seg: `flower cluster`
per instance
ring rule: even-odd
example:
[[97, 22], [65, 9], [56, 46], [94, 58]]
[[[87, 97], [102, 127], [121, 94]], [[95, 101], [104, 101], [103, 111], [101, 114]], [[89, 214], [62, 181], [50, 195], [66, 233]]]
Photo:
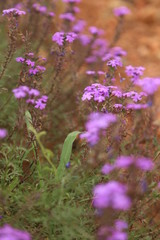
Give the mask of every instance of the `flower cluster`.
[[38, 3], [34, 3], [32, 6], [35, 11], [39, 13], [49, 15], [47, 16], [54, 17], [55, 15], [55, 13], [53, 12], [49, 12], [46, 6], [43, 6]]
[[153, 95], [158, 89], [158, 88], [160, 85], [160, 78], [153, 78], [145, 77], [147, 78], [140, 79], [136, 81], [135, 80], [135, 85], [136, 85], [140, 86], [143, 90], [145, 92], [149, 95]]
[[121, 7], [114, 8], [114, 12], [113, 10], [115, 16], [119, 17], [130, 14], [130, 10], [125, 6], [121, 6]]
[[20, 230], [13, 228], [10, 226], [6, 224], [5, 226], [4, 224], [4, 226], [0, 228], [0, 239], [3, 240], [31, 240], [31, 237], [29, 233], [25, 231]]
[[142, 76], [145, 69], [146, 68], [139, 66], [141, 67], [134, 67], [130, 65], [128, 66], [126, 66], [126, 70], [125, 71], [127, 75], [127, 76], [131, 77], [131, 81], [135, 81], [139, 79], [140, 76]]
[[[105, 98], [109, 98], [111, 95], [121, 99], [130, 99], [135, 103], [142, 100], [143, 97], [148, 95], [146, 93], [142, 92], [139, 93], [135, 91], [125, 92], [120, 91], [117, 86], [105, 86], [101, 84], [97, 83], [96, 83], [89, 86], [84, 89], [83, 97], [82, 95], [82, 101], [88, 100], [89, 101], [93, 99], [96, 102], [103, 102], [107, 99]], [[89, 71], [87, 72], [90, 76], [91, 75], [95, 74], [95, 71]], [[100, 74], [102, 73], [103, 75], [103, 72], [100, 72]], [[148, 106], [147, 104], [146, 106]]]
[[101, 227], [98, 233], [98, 237], [99, 235], [100, 239], [104, 237], [102, 236], [108, 236], [107, 240], [126, 240], [128, 239], [127, 234], [125, 231], [128, 227], [128, 224], [123, 220], [118, 220], [120, 219], [116, 220], [115, 221], [113, 226], [107, 226]]
[[46, 107], [47, 99], [48, 101], [48, 96], [44, 95], [40, 97], [40, 92], [36, 89], [31, 88], [31, 90], [29, 87], [25, 86], [19, 86], [19, 87], [12, 90], [13, 94], [14, 94], [15, 98], [19, 99], [24, 98], [26, 98], [26, 103], [28, 103], [33, 104], [35, 108], [42, 110]]
[[102, 171], [103, 174], [107, 174], [113, 171], [113, 170], [121, 168], [126, 169], [130, 167], [134, 167], [139, 169], [143, 171], [149, 171], [153, 169], [153, 163], [151, 159], [143, 157], [125, 156], [121, 156], [119, 157], [118, 157], [113, 165], [109, 164], [108, 163], [103, 166]]
[[[30, 67], [28, 71], [30, 75], [38, 75], [36, 74], [41, 73], [45, 72], [46, 68], [44, 66], [40, 66], [40, 65], [35, 66], [35, 62], [30, 60], [31, 59], [26, 59], [22, 57], [18, 57], [17, 56], [16, 61], [21, 63], [24, 64], [25, 64], [29, 67]], [[32, 57], [35, 55], [32, 53], [28, 53], [29, 58], [30, 57]]]
[[14, 8], [10, 8], [10, 9], [3, 10], [3, 14], [1, 15], [5, 16], [5, 15], [9, 16], [13, 15], [15, 17], [23, 15], [27, 14], [26, 13], [25, 11], [22, 11], [18, 9]]
[[112, 123], [116, 122], [116, 116], [112, 114], [104, 113], [94, 112], [89, 115], [88, 120], [86, 124], [86, 132], [81, 134], [80, 137], [86, 139], [88, 143], [92, 146], [93, 146], [98, 143], [98, 142], [100, 139], [100, 134], [102, 131], [103, 130], [107, 129]]
[[65, 42], [67, 42], [71, 43], [77, 38], [77, 34], [73, 32], [66, 33], [62, 32], [56, 32], [52, 37], [52, 41], [56, 42], [59, 46], [63, 46]]
[[0, 139], [2, 139], [6, 137], [7, 135], [7, 130], [3, 128], [0, 128]]
[[110, 181], [110, 182], [104, 184], [100, 184], [95, 187], [93, 191], [93, 203], [95, 207], [99, 209], [108, 208], [112, 208], [118, 210], [128, 210], [131, 206], [131, 200], [127, 195], [127, 187], [124, 185], [118, 182], [114, 181]]

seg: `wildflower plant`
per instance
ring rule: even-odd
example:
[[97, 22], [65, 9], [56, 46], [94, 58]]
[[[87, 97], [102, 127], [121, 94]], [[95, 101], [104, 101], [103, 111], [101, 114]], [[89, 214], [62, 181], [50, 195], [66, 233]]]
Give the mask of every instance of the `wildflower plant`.
[[[33, 239], [63, 239], [67, 240], [76, 239], [124, 240], [131, 239], [156, 239], [160, 234], [157, 214], [159, 197], [159, 178], [158, 174], [159, 166], [159, 121], [155, 121], [156, 112], [155, 103], [156, 93], [160, 85], [160, 77], [149, 77], [145, 75], [145, 67], [129, 64], [127, 58], [127, 52], [116, 44], [123, 31], [123, 23], [131, 12], [127, 6], [121, 6], [113, 9], [113, 15], [117, 21], [115, 32], [110, 42], [105, 39], [104, 30], [93, 25], [88, 26], [87, 21], [81, 18], [81, 0], [64, 0], [58, 5], [60, 1], [11, 1], [7, 0], [0, 3], [2, 11], [0, 17], [1, 29], [4, 34], [1, 57], [0, 82], [1, 109], [0, 127], [0, 239], [28, 240]], [[63, 5], [63, 9], [58, 8]]]

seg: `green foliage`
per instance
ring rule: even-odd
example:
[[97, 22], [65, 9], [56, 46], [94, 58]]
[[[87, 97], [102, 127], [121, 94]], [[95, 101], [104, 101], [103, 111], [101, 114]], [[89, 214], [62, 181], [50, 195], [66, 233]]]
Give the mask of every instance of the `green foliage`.
[[61, 180], [65, 170], [65, 166], [70, 160], [72, 149], [72, 147], [73, 143], [80, 132], [79, 131], [75, 131], [69, 134], [68, 135], [64, 142], [64, 143], [60, 159], [60, 162], [58, 168], [57, 167], [56, 178], [57, 180]]

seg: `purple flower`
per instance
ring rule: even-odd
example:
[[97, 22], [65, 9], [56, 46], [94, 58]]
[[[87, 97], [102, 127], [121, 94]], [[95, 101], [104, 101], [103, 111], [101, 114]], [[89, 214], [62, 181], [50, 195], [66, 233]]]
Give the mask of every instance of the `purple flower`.
[[9, 15], [7, 16], [12, 15], [16, 17], [17, 16], [24, 15], [27, 13], [24, 11], [22, 11], [18, 9], [14, 8], [10, 8], [10, 9], [3, 10], [3, 12], [2, 16]]
[[109, 97], [109, 88], [100, 84], [96, 83], [98, 84], [92, 84], [92, 85], [87, 87], [84, 89], [84, 93], [82, 97], [82, 101], [85, 101], [86, 99], [90, 101], [93, 97], [94, 101], [101, 102], [105, 101], [105, 98], [108, 97]]
[[111, 49], [111, 52], [114, 58], [115, 57], [126, 56], [127, 54], [126, 50], [125, 52], [121, 47], [115, 47]]
[[73, 32], [70, 32], [66, 34], [66, 42], [67, 40], [70, 44], [71, 43], [77, 38], [77, 34]]
[[37, 65], [39, 66], [37, 66], [34, 68], [29, 69], [29, 74], [34, 75], [36, 75], [38, 73], [42, 73], [47, 69], [45, 67], [41, 66]]
[[98, 27], [92, 26], [88, 28], [90, 29], [89, 30], [91, 34], [96, 35], [101, 35], [105, 32], [101, 29], [96, 28]]
[[29, 57], [34, 57], [34, 53], [32, 52], [31, 52], [27, 54]]
[[115, 104], [112, 106], [116, 109], [120, 110], [124, 108], [125, 107], [121, 104]]
[[103, 71], [97, 71], [98, 75], [104, 75], [107, 74]]
[[48, 12], [48, 16], [50, 17], [54, 17], [55, 15], [55, 13], [53, 12]]
[[106, 164], [102, 167], [101, 172], [106, 175], [113, 171], [114, 170], [114, 166], [109, 164]]
[[117, 158], [114, 165], [115, 165], [116, 168], [127, 168], [131, 166], [133, 163], [134, 165], [134, 161], [133, 157], [127, 156], [121, 156]]
[[134, 67], [130, 65], [128, 66], [126, 66], [126, 70], [125, 71], [127, 75], [127, 76], [131, 77], [131, 81], [135, 81], [139, 79], [140, 76], [142, 76], [145, 69], [146, 68], [139, 66], [141, 67]]
[[83, 46], [85, 46], [89, 44], [91, 40], [91, 39], [88, 35], [82, 34], [78, 36], [78, 38]]
[[16, 60], [18, 62], [24, 63], [25, 59], [22, 57], [17, 57]]
[[[127, 233], [123, 231], [126, 230], [128, 227], [128, 225], [125, 221], [121, 220], [116, 220], [113, 226], [105, 226], [101, 227], [98, 233], [98, 234], [100, 238], [100, 239], [111, 240], [128, 240]], [[103, 238], [105, 237], [107, 236], [107, 238]]]
[[130, 10], [125, 6], [121, 6], [121, 7], [114, 8], [113, 13], [114, 11], [114, 15], [118, 17], [121, 16], [127, 15], [130, 14]]
[[97, 102], [101, 102], [106, 101], [104, 100], [110, 96], [111, 89], [118, 88], [115, 86], [105, 86], [101, 84], [96, 83], [89, 86], [84, 89], [84, 93], [82, 97], [82, 101], [88, 100], [90, 101], [92, 99]]
[[47, 11], [47, 7], [45, 6], [41, 6], [40, 4], [36, 3], [31, 6], [38, 12], [42, 13], [46, 13]]
[[143, 171], [148, 171], [152, 170], [154, 165], [151, 159], [143, 157], [126, 156], [121, 156], [117, 158], [114, 165], [115, 168], [127, 168], [131, 166], [131, 165], [136, 167], [142, 170]]
[[130, 109], [135, 110], [145, 109], [149, 107], [149, 105], [147, 104], [127, 104], [126, 109]]
[[121, 231], [121, 230], [129, 228], [128, 227], [128, 225], [125, 221], [121, 220], [120, 221], [119, 219], [115, 221], [115, 225], [116, 229]]
[[52, 37], [52, 41], [56, 42], [59, 46], [63, 46], [64, 42], [66, 41], [70, 43], [71, 43], [77, 38], [77, 34], [73, 32], [66, 33], [62, 32], [56, 32]]
[[0, 139], [2, 139], [6, 137], [7, 135], [8, 134], [6, 129], [2, 128], [0, 128]]
[[158, 89], [158, 88], [160, 85], [160, 78], [153, 78], [145, 77], [147, 78], [140, 79], [136, 81], [135, 80], [135, 85], [136, 85], [140, 86], [143, 90], [145, 92], [149, 95], [153, 95]]
[[70, 168], [71, 163], [69, 161], [65, 166], [66, 168]]
[[94, 112], [89, 115], [88, 120], [86, 124], [86, 132], [81, 134], [80, 137], [81, 139], [85, 138], [90, 145], [93, 146], [98, 143], [99, 139], [100, 139], [100, 135], [101, 131], [107, 129], [110, 125], [116, 121], [116, 116], [114, 114], [110, 114], [95, 112]]
[[32, 60], [28, 59], [25, 61], [28, 66], [34, 67], [35, 63], [36, 62], [30, 61]]
[[47, 100], [48, 100], [48, 96], [45, 95], [43, 96], [36, 101], [35, 102], [35, 108], [42, 110], [45, 109]]
[[131, 201], [129, 197], [127, 195], [127, 187], [124, 185], [118, 182], [114, 181], [110, 181], [110, 182], [103, 184], [96, 185], [93, 191], [93, 202], [95, 207], [98, 208], [112, 208], [118, 210], [128, 210], [131, 206]]
[[113, 90], [112, 93], [112, 95], [117, 97], [120, 98], [123, 96], [121, 91], [119, 90]]
[[52, 37], [52, 41], [56, 42], [59, 46], [62, 46], [64, 42], [64, 32], [56, 32]]
[[20, 99], [21, 98], [25, 98], [27, 95], [29, 91], [29, 88], [26, 86], [19, 86], [19, 87], [12, 90], [12, 91], [14, 94], [15, 98]]
[[35, 97], [40, 95], [40, 92], [36, 89], [31, 89], [28, 91], [29, 95], [33, 96], [31, 95], [35, 96]]
[[3, 240], [31, 240], [31, 237], [29, 233], [25, 231], [20, 230], [13, 228], [10, 226], [6, 224], [5, 226], [4, 224], [4, 226], [0, 228], [0, 239]]
[[32, 68], [30, 69], [29, 70], [29, 74], [31, 75], [35, 75], [39, 72], [37, 68]]
[[131, 98], [134, 102], [138, 102], [138, 101], [142, 100], [143, 95], [144, 96], [147, 96], [147, 94], [143, 92], [138, 93], [135, 91], [131, 91], [129, 92], [123, 93], [122, 97], [123, 96], [125, 98]]
[[75, 13], [79, 13], [80, 11], [80, 9], [76, 6], [73, 7], [73, 12]]
[[146, 157], [141, 157], [136, 159], [136, 164], [135, 162], [136, 166], [137, 167], [144, 171], [151, 171], [153, 169], [154, 165], [151, 159], [145, 158]]
[[124, 66], [123, 65], [121, 61], [121, 58], [117, 57], [113, 59], [108, 61], [107, 64], [109, 66], [114, 67], [112, 68], [117, 68], [119, 66], [120, 67]]
[[78, 20], [77, 22], [73, 27], [73, 31], [77, 33], [78, 33], [82, 32], [86, 24], [87, 23], [83, 20]]
[[87, 63], [93, 63], [97, 61], [97, 57], [95, 56], [91, 56], [85, 59]]
[[86, 73], [88, 75], [95, 75], [96, 73], [96, 72], [91, 70], [87, 70]]
[[66, 12], [68, 13], [64, 13], [60, 15], [60, 18], [63, 19], [67, 20], [72, 22], [75, 21], [75, 17], [72, 13]]

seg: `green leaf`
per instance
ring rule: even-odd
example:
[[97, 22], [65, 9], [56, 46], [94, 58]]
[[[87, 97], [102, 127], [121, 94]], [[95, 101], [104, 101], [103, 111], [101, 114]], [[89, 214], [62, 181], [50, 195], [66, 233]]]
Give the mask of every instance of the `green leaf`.
[[70, 160], [71, 155], [72, 151], [72, 147], [73, 143], [80, 132], [79, 131], [75, 131], [69, 134], [68, 135], [65, 140], [63, 146], [61, 155], [60, 160], [59, 166], [58, 166], [56, 175], [56, 179], [59, 180], [62, 178], [65, 170], [65, 166]]
[[25, 119], [27, 127], [28, 130], [30, 127], [33, 127], [32, 118], [32, 117], [29, 111], [27, 110], [25, 113]]

